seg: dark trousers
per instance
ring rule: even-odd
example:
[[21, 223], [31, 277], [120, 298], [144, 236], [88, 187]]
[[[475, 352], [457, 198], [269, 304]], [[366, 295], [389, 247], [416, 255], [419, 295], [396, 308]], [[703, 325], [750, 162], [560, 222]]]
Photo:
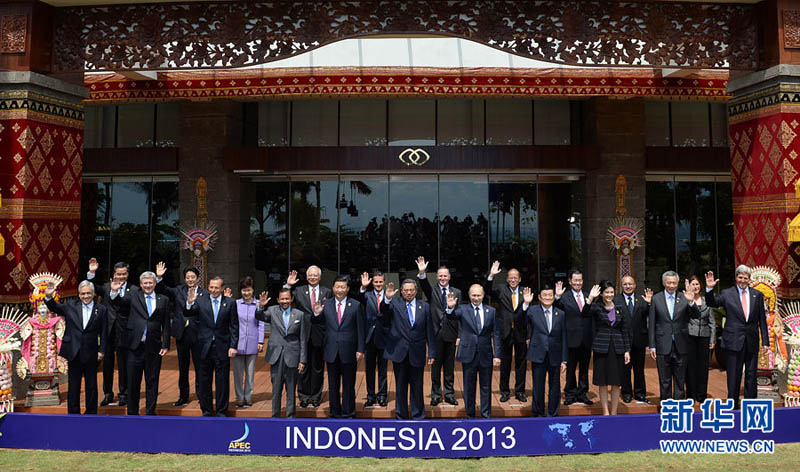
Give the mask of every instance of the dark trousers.
[[[396, 408], [396, 419], [425, 419], [423, 382], [424, 384], [424, 367], [416, 367], [412, 366], [407, 357], [401, 362], [393, 362], [393, 368], [395, 377], [396, 391], [395, 400]], [[410, 398], [410, 417], [409, 414], [409, 396]]]
[[193, 358], [192, 352], [194, 348], [194, 340], [185, 334], [178, 340], [176, 340], [178, 362], [179, 374], [178, 382], [179, 390], [179, 400], [188, 400], [189, 394], [189, 369], [194, 360], [195, 380], [195, 391], [199, 392], [199, 376], [195, 358]]
[[[454, 382], [454, 369], [456, 346], [454, 342], [448, 342], [441, 339], [441, 337], [437, 337], [436, 342], [436, 356], [431, 367], [431, 399], [442, 399], [442, 393], [444, 393], [444, 398], [455, 398], [455, 394], [453, 386]], [[443, 372], [443, 383], [442, 380], [442, 370]]]
[[510, 390], [509, 386], [512, 361], [512, 349], [514, 356], [515, 382], [515, 393], [524, 393], [525, 391], [527, 364], [526, 360], [527, 350], [527, 346], [525, 341], [515, 342], [513, 332], [502, 342], [502, 352], [499, 385], [500, 394], [510, 394]]
[[299, 376], [298, 393], [299, 399], [308, 403], [319, 402], [321, 398], [324, 376], [325, 364], [323, 355], [324, 345], [317, 345], [313, 344], [309, 341], [308, 345], [306, 370]]
[[689, 351], [686, 358], [686, 391], [687, 397], [701, 403], [706, 399], [707, 395], [709, 360], [709, 347], [710, 337], [703, 337], [689, 336]]
[[545, 401], [544, 397], [545, 387], [545, 377], [547, 377], [548, 385], [547, 416], [557, 416], [558, 414], [561, 399], [560, 394], [560, 373], [561, 364], [551, 365], [548, 353], [542, 363], [531, 362], [532, 378], [532, 416], [537, 417], [545, 416]]
[[112, 326], [106, 341], [106, 349], [104, 353], [103, 364], [103, 391], [104, 395], [113, 397], [114, 393], [113, 386], [115, 363], [115, 359], [118, 367], [118, 381], [119, 395], [120, 399], [127, 399], [127, 387], [128, 383], [127, 362], [127, 348], [117, 345], [116, 326]]
[[[346, 363], [342, 363], [338, 355], [333, 362], [327, 363], [330, 413], [330, 418], [355, 418], [355, 381], [357, 366], [357, 362]], [[341, 388], [341, 397], [340, 394], [340, 386]]]
[[463, 394], [465, 405], [466, 414], [468, 418], [474, 418], [476, 407], [476, 388], [479, 384], [480, 396], [480, 410], [482, 418], [490, 418], [491, 412], [491, 387], [492, 365], [485, 366], [481, 366], [479, 358], [477, 354], [471, 363], [462, 363], [463, 389]]
[[86, 362], [80, 361], [80, 352], [74, 360], [68, 362], [68, 414], [80, 414], [80, 394], [82, 381], [85, 381], [85, 414], [96, 414], [98, 406], [97, 369], [97, 357], [91, 358]]
[[675, 343], [673, 341], [671, 351], [667, 356], [662, 354], [657, 351], [657, 366], [660, 388], [660, 396], [661, 400], [670, 399], [680, 400], [685, 398], [685, 392], [684, 387], [685, 383], [686, 361], [685, 356], [678, 353]]
[[227, 355], [223, 357], [217, 353], [215, 342], [213, 341], [205, 358], [201, 358], [199, 345], [196, 345], [193, 355], [197, 366], [197, 374], [199, 378], [197, 389], [198, 398], [203, 416], [212, 416], [214, 410], [212, 402], [212, 380], [215, 386], [216, 408], [217, 416], [226, 416], [229, 402], [230, 359]]
[[[586, 397], [589, 387], [588, 373], [589, 371], [589, 365], [591, 358], [591, 349], [582, 344], [578, 347], [574, 348], [569, 348], [566, 375], [566, 383], [564, 391], [566, 401], [576, 401]], [[578, 370], [578, 376], [577, 383], [575, 376], [576, 366]]]
[[385, 399], [387, 395], [387, 365], [388, 361], [383, 357], [383, 350], [376, 347], [373, 338], [366, 344], [365, 361], [365, 371], [367, 391], [367, 400], [376, 401], [376, 389], [375, 380], [376, 368], [378, 381], [377, 390], [377, 398], [381, 398]]
[[[644, 366], [645, 368], [645, 347], [632, 347], [630, 353], [630, 362], [625, 365], [625, 374], [622, 380], [622, 387], [621, 391], [623, 395], [632, 395], [636, 398], [646, 398], [646, 388]], [[633, 377], [633, 388], [631, 384], [631, 377]]]
[[143, 341], [136, 349], [128, 351], [128, 394], [127, 415], [139, 415], [139, 403], [142, 377], [144, 376], [145, 383], [146, 405], [146, 415], [155, 415], [159, 385], [159, 380], [162, 358], [158, 353], [148, 352], [145, 348]]
[[748, 348], [747, 343], [745, 343], [741, 350], [737, 351], [726, 350], [727, 356], [726, 366], [728, 398], [734, 400], [738, 409], [742, 377], [742, 370], [744, 366], [744, 398], [757, 398], [757, 377], [758, 349], [754, 351]]
[[280, 417], [283, 390], [286, 389], [286, 417], [296, 417], [296, 402], [295, 391], [299, 374], [296, 367], [287, 367], [281, 355], [277, 362], [271, 365], [270, 370], [272, 389], [272, 417]]

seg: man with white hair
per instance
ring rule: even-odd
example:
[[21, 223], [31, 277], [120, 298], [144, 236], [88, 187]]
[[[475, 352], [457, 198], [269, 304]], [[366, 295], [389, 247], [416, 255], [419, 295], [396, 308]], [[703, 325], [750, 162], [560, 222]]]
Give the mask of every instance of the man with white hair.
[[735, 286], [722, 290], [719, 296], [715, 296], [713, 291], [718, 282], [710, 270], [706, 275], [706, 301], [710, 307], [724, 307], [726, 319], [721, 344], [726, 351], [727, 389], [729, 399], [734, 399], [737, 409], [739, 405], [739, 398], [743, 366], [745, 371], [744, 398], [757, 398], [757, 368], [759, 348], [758, 343], [760, 330], [762, 343], [761, 350], [766, 351], [769, 347], [769, 339], [763, 293], [749, 287], [751, 274], [751, 269], [745, 265], [739, 265], [735, 272]]
[[311, 265], [306, 272], [307, 284], [299, 287], [293, 288], [298, 281], [298, 271], [291, 271], [284, 287], [291, 288], [296, 307], [311, 318], [311, 327], [307, 347], [307, 357], [306, 368], [300, 375], [298, 386], [298, 395], [300, 403], [300, 407], [304, 408], [311, 404], [315, 407], [320, 407], [325, 365], [324, 360], [325, 332], [326, 328], [324, 317], [314, 316], [314, 306], [318, 303], [322, 303], [333, 296], [332, 290], [327, 287], [320, 286], [321, 270], [317, 265]]

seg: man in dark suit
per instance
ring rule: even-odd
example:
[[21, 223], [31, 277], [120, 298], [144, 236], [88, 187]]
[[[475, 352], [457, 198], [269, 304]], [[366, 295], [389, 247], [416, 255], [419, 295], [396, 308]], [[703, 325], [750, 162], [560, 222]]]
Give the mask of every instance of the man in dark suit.
[[183, 316], [198, 318], [197, 340], [194, 347], [193, 356], [198, 367], [198, 396], [203, 416], [212, 416], [214, 411], [212, 400], [212, 380], [215, 384], [216, 396], [216, 416], [221, 417], [227, 416], [229, 398], [230, 359], [236, 356], [238, 345], [239, 323], [236, 305], [234, 300], [223, 295], [223, 281], [221, 277], [212, 277], [208, 283], [208, 295], [198, 294], [194, 291], [188, 292]]
[[328, 375], [328, 386], [330, 405], [330, 418], [355, 418], [355, 381], [358, 361], [362, 358], [365, 350], [364, 341], [364, 316], [358, 301], [347, 297], [349, 277], [344, 275], [336, 278], [333, 288], [334, 297], [322, 302], [318, 301], [314, 308], [314, 317], [324, 320], [326, 329], [325, 334], [324, 359], [327, 365]]
[[526, 375], [527, 331], [525, 319], [525, 313], [522, 309], [522, 288], [520, 287], [521, 279], [519, 270], [512, 268], [508, 271], [506, 285], [500, 286], [493, 285], [492, 281], [501, 271], [499, 261], [495, 261], [490, 270], [489, 275], [484, 285], [485, 292], [490, 293], [494, 302], [499, 304], [498, 317], [502, 334], [502, 344], [498, 350], [503, 355], [500, 370], [499, 388], [501, 393], [500, 402], [507, 402], [510, 397], [509, 383], [512, 360], [512, 350], [514, 353], [515, 381], [515, 398], [523, 403], [527, 401], [525, 394]]
[[[300, 375], [298, 386], [298, 395], [300, 402], [300, 407], [305, 408], [309, 403], [316, 407], [320, 406], [325, 369], [324, 352], [326, 327], [324, 318], [313, 316], [314, 312], [313, 307], [318, 303], [322, 303], [333, 296], [331, 289], [320, 285], [321, 269], [314, 265], [308, 268], [306, 272], [307, 285], [293, 288], [292, 293], [295, 305], [300, 310], [309, 315], [311, 322], [311, 326], [307, 349], [307, 368]], [[298, 281], [296, 270], [289, 273], [285, 287], [292, 288]]]
[[737, 408], [739, 407], [739, 399], [742, 377], [742, 371], [744, 366], [744, 399], [757, 398], [757, 369], [759, 349], [759, 331], [761, 336], [762, 351], [769, 350], [769, 338], [763, 293], [750, 287], [751, 268], [741, 264], [736, 270], [736, 286], [722, 290], [719, 296], [715, 296], [713, 291], [718, 282], [712, 271], [706, 274], [706, 301], [710, 307], [724, 307], [726, 319], [722, 337], [722, 347], [726, 350], [727, 359], [726, 366], [728, 399], [733, 399]]
[[280, 417], [282, 393], [285, 385], [286, 393], [286, 417], [295, 417], [296, 408], [295, 391], [297, 383], [298, 374], [304, 371], [307, 358], [307, 341], [310, 329], [310, 317], [298, 309], [292, 307], [291, 289], [282, 288], [278, 295], [278, 304], [267, 308], [266, 307], [269, 300], [267, 292], [262, 292], [259, 298], [259, 306], [255, 313], [256, 319], [271, 324], [271, 329], [266, 350], [265, 360], [271, 365], [270, 372], [272, 387], [272, 417]]
[[552, 286], [545, 284], [539, 292], [539, 305], [530, 305], [533, 301], [533, 294], [530, 288], [525, 288], [523, 292], [523, 310], [525, 310], [528, 335], [527, 359], [531, 362], [532, 378], [532, 416], [536, 417], [545, 416], [544, 388], [546, 376], [548, 383], [548, 402], [547, 416], [557, 416], [560, 404], [560, 375], [566, 371], [568, 354], [568, 339], [565, 313], [554, 306], [555, 293]]
[[85, 384], [85, 414], [96, 414], [98, 401], [97, 376], [97, 363], [103, 359], [107, 335], [107, 312], [105, 307], [94, 302], [95, 293], [93, 284], [86, 279], [78, 285], [78, 299], [62, 304], [58, 303], [52, 298], [56, 285], [48, 284], [45, 293], [45, 301], [47, 308], [64, 319], [66, 326], [59, 354], [68, 361], [68, 414], [80, 414], [80, 395], [82, 378]]
[[197, 328], [198, 322], [196, 317], [185, 318], [183, 314], [187, 299], [187, 294], [191, 290], [199, 294], [204, 291], [199, 286], [199, 270], [194, 267], [187, 267], [183, 272], [185, 284], [177, 287], [169, 287], [162, 281], [167, 269], [163, 262], [159, 262], [156, 267], [157, 283], [155, 292], [169, 297], [173, 303], [173, 315], [171, 325], [171, 334], [176, 339], [179, 373], [178, 383], [179, 389], [179, 397], [174, 406], [182, 406], [188, 404], [189, 390], [189, 369], [190, 363], [194, 363], [195, 377], [195, 391], [199, 392], [199, 374], [196, 361], [192, 362], [191, 352], [197, 339]]
[[[646, 404], [650, 403], [646, 396], [646, 388], [644, 368], [646, 352], [648, 344], [648, 328], [649, 308], [653, 293], [648, 287], [644, 291], [644, 296], [635, 294], [636, 282], [632, 276], [624, 276], [621, 281], [622, 292], [615, 297], [614, 302], [616, 306], [622, 307], [629, 326], [629, 337], [631, 341], [630, 362], [625, 365], [625, 371], [621, 390], [623, 402], [630, 403], [634, 398], [637, 402]], [[633, 389], [631, 382], [633, 375]]]
[[654, 295], [650, 305], [648, 325], [649, 341], [651, 357], [657, 361], [661, 400], [670, 399], [685, 399], [685, 384], [686, 356], [689, 348], [688, 329], [688, 319], [699, 317], [699, 311], [694, 302], [695, 292], [691, 290], [687, 279], [684, 294], [677, 293], [679, 277], [675, 271], [667, 271], [662, 276], [662, 283], [665, 290]]
[[[361, 287], [359, 291], [359, 300], [365, 313], [365, 340], [366, 356], [365, 369], [367, 392], [365, 407], [372, 407], [377, 401], [381, 407], [387, 406], [387, 361], [383, 354], [385, 346], [385, 341], [389, 331], [389, 323], [380, 316], [381, 305], [386, 302], [384, 293], [385, 279], [384, 273], [376, 272], [371, 279], [368, 273], [364, 272], [361, 277]], [[377, 397], [376, 392], [375, 378], [376, 368], [378, 376]], [[372, 283], [372, 290], [367, 290]]]
[[155, 273], [148, 271], [140, 275], [140, 289], [131, 290], [129, 296], [120, 296], [121, 283], [112, 280], [110, 287], [110, 302], [128, 318], [124, 341], [128, 348], [128, 379], [129, 395], [127, 409], [127, 415], [138, 415], [142, 375], [144, 375], [146, 390], [146, 415], [154, 415], [157, 402], [159, 378], [162, 358], [168, 351], [170, 343], [169, 302], [168, 297], [154, 293], [156, 278]]
[[[568, 280], [570, 289], [566, 291], [561, 281], [556, 282], [555, 293], [555, 306], [565, 312], [568, 341], [568, 353], [564, 406], [577, 402], [592, 406], [593, 402], [587, 396], [589, 387], [588, 374], [591, 357], [591, 348], [593, 340], [593, 330], [589, 303], [587, 301], [587, 293], [582, 290], [583, 284], [583, 274], [577, 270], [571, 270]], [[575, 372], [578, 368], [578, 378], [576, 382]]]
[[447, 295], [453, 293], [457, 300], [461, 300], [461, 291], [449, 285], [451, 275], [449, 269], [443, 265], [437, 271], [437, 283], [435, 288], [427, 277], [426, 271], [428, 264], [422, 256], [417, 259], [418, 276], [422, 290], [429, 302], [432, 313], [436, 338], [436, 357], [431, 369], [431, 406], [437, 406], [442, 400], [442, 394], [444, 394], [444, 401], [452, 405], [458, 405], [453, 387], [456, 343], [460, 329], [460, 322], [456, 319], [449, 319], [445, 313], [447, 305]]
[[448, 306], [446, 313], [449, 318], [459, 319], [461, 327], [459, 337], [460, 341], [456, 360], [462, 363], [463, 391], [466, 413], [468, 418], [475, 418], [476, 395], [476, 382], [480, 384], [480, 410], [482, 418], [489, 418], [491, 414], [491, 388], [492, 366], [499, 367], [501, 363], [501, 324], [496, 318], [496, 310], [492, 307], [483, 304], [484, 290], [480, 284], [473, 284], [468, 291], [470, 303], [458, 305], [454, 294], [448, 294], [447, 300]]
[[[423, 383], [427, 344], [428, 365], [433, 365], [436, 352], [436, 344], [433, 315], [429, 304], [417, 298], [417, 284], [411, 279], [405, 279], [401, 286], [401, 297], [396, 297], [397, 291], [392, 283], [386, 285], [386, 300], [381, 306], [381, 316], [390, 322], [391, 328], [387, 338], [384, 353], [385, 358], [392, 361], [395, 378], [396, 419], [425, 419]], [[409, 396], [410, 398], [410, 417], [409, 414]]]
[[[115, 357], [118, 365], [118, 378], [119, 406], [127, 406], [127, 384], [128, 380], [127, 365], [128, 350], [124, 341], [127, 324], [126, 314], [119, 313], [110, 301], [110, 283], [95, 286], [96, 295], [102, 299], [101, 304], [106, 307], [107, 317], [107, 325], [106, 342], [103, 361], [103, 389], [104, 397], [100, 405], [105, 406], [113, 402], [114, 398], [113, 388]], [[129, 265], [124, 262], [117, 262], [113, 268], [113, 279], [121, 283], [120, 296], [124, 297], [129, 295], [134, 285], [128, 283], [129, 273]], [[92, 281], [95, 277], [99, 264], [95, 258], [91, 258], [89, 262], [89, 270], [87, 274], [87, 280]]]

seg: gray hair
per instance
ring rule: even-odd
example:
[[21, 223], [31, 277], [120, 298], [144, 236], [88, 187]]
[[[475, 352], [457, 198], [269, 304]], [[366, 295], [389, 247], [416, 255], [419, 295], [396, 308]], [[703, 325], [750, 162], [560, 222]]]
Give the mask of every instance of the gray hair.
[[309, 266], [306, 271], [306, 277], [312, 270], [314, 268], [321, 277], [321, 270], [318, 266], [315, 265]]
[[155, 281], [157, 281], [157, 277], [155, 273], [151, 271], [145, 271], [139, 276], [140, 283], [145, 279], [151, 279]]
[[749, 278], [752, 274], [751, 270], [747, 265], [741, 264], [736, 268], [735, 272], [735, 276], [737, 276], [740, 274], [746, 274]]
[[680, 279], [679, 274], [676, 272], [672, 270], [668, 270], [662, 274], [662, 285], [665, 285], [667, 277], [675, 277], [679, 279]]
[[78, 288], [79, 293], [82, 288], [87, 287], [91, 288], [93, 294], [95, 293], [95, 289], [94, 284], [90, 281], [88, 280], [84, 280], [79, 283]]

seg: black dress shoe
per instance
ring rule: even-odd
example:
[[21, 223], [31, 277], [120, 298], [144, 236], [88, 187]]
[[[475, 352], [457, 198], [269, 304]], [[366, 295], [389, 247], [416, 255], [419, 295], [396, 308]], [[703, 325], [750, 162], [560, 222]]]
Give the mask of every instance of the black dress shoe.
[[365, 409], [366, 407], [370, 407], [374, 406], [376, 402], [375, 401], [374, 399], [367, 399], [364, 405]]
[[127, 406], [127, 399], [125, 398], [120, 398], [118, 405], [119, 406]]
[[586, 404], [584, 405], [590, 406], [594, 404], [595, 403], [591, 400], [587, 398], [589, 397], [584, 396], [579, 400], [580, 402]]
[[515, 398], [518, 400], [523, 403], [527, 402], [527, 398], [524, 393], [520, 392], [519, 392], [515, 394]]
[[237, 402], [236, 405], [237, 408], [243, 408], [245, 407], [245, 403], [243, 402]]
[[311, 404], [316, 408], [318, 408], [320, 406], [321, 402], [320, 400], [316, 400]]
[[[186, 399], [179, 399], [172, 405], [176, 407], [180, 406], [183, 406], [188, 404], [188, 400]], [[122, 404], [122, 403], [123, 402], [119, 403]]]
[[299, 402], [301, 403], [299, 404], [301, 408], [306, 408], [308, 406], [308, 402], [304, 400]]
[[455, 398], [451, 397], [447, 397], [446, 399], [445, 397], [445, 402], [449, 404], [454, 406], [458, 406], [458, 402]]
[[653, 404], [647, 398], [643, 396], [638, 396], [640, 397], [636, 397], [635, 399], [637, 403], [646, 404]]
[[382, 407], [386, 407], [388, 404], [388, 402], [386, 397], [379, 397], [378, 400], [379, 405]]
[[632, 396], [630, 395], [622, 395], [622, 401], [627, 404], [628, 402], [629, 404], [632, 400]]
[[252, 407], [252, 403], [248, 401], [244, 403], [244, 408], [248, 408]]
[[435, 397], [431, 399], [430, 404], [433, 407], [437, 406], [440, 402], [441, 404], [441, 399], [437, 397]]
[[218, 417], [227, 417], [227, 414], [223, 412], [219, 412], [215, 415]]
[[105, 395], [103, 399], [100, 404], [100, 406], [106, 406], [113, 402], [113, 394], [108, 394], [110, 395]]
[[500, 398], [500, 402], [506, 402], [508, 401], [510, 397], [509, 393], [502, 393]]
[[569, 398], [568, 398], [564, 400], [563, 404], [566, 406], [570, 405], [574, 403], [575, 403], [575, 399]]

